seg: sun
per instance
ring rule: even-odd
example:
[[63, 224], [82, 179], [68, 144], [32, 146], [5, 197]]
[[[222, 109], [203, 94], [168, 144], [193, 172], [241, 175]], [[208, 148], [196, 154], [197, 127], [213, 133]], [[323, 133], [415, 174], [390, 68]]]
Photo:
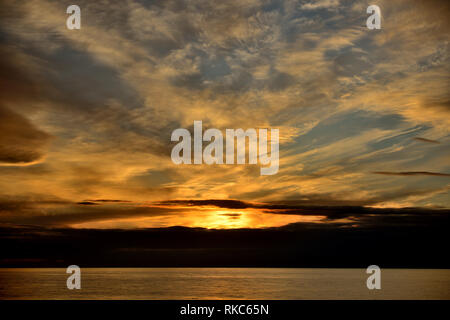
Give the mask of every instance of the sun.
[[230, 210], [215, 210], [210, 213], [209, 221], [207, 226], [204, 227], [214, 229], [226, 229], [241, 228], [248, 227], [250, 223], [246, 212], [242, 211]]

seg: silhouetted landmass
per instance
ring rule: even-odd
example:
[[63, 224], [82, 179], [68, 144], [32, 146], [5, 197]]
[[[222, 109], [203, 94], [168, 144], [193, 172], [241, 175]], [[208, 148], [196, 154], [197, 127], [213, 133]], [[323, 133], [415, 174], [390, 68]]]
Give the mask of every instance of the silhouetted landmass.
[[448, 256], [449, 230], [448, 209], [434, 214], [390, 215], [367, 216], [359, 224], [343, 223], [297, 223], [278, 228], [217, 230], [180, 227], [128, 230], [70, 229], [49, 229], [38, 227], [0, 227], [0, 239], [2, 247], [0, 258], [0, 267], [66, 267], [72, 263], [84, 267], [365, 267], [374, 264], [384, 267], [427, 268], [449, 268]]

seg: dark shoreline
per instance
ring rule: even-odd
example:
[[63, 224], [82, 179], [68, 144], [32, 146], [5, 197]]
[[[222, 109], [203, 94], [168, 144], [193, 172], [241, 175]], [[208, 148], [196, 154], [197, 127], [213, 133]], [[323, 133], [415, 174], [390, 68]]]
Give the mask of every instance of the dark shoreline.
[[354, 228], [325, 224], [301, 223], [278, 228], [213, 230], [209, 229], [180, 227], [128, 230], [74, 229], [52, 229], [37, 227], [15, 228], [0, 228], [0, 240], [2, 244], [2, 251], [0, 255], [0, 267], [66, 267], [73, 264], [85, 267], [197, 267], [308, 268], [366, 268], [374, 263], [382, 268], [417, 268], [446, 269], [450, 268], [449, 260], [446, 254], [450, 236], [448, 232], [448, 218], [443, 219], [429, 220], [422, 225], [377, 225]]

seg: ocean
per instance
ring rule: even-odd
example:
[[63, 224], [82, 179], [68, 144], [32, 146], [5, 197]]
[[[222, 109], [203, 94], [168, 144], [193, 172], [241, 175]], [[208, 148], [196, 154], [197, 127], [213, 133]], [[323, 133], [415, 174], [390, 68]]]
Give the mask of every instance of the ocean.
[[64, 268], [0, 268], [0, 299], [112, 299], [116, 300], [141, 299], [159, 300], [234, 299], [282, 300], [313, 299], [326, 300], [331, 299], [345, 300], [350, 299], [450, 299], [450, 270], [444, 269], [381, 269], [381, 290], [369, 290], [366, 285], [366, 281], [369, 276], [364, 269], [296, 268], [85, 268], [81, 267], [81, 290], [68, 290], [65, 282], [69, 276]]

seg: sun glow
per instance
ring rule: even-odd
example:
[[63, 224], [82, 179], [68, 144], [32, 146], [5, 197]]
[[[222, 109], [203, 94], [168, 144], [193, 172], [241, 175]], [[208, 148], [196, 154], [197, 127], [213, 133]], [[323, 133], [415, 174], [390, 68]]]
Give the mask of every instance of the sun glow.
[[123, 218], [94, 221], [76, 224], [72, 224], [71, 227], [76, 228], [97, 228], [101, 229], [116, 228], [126, 229], [139, 228], [149, 228], [179, 226], [213, 229], [261, 228], [278, 227], [291, 223], [302, 222], [319, 222], [325, 217], [321, 216], [306, 216], [271, 213], [265, 212], [259, 209], [219, 209], [216, 207], [209, 207], [193, 208], [188, 206], [176, 207], [181, 210], [177, 215], [143, 216], [145, 217]]

